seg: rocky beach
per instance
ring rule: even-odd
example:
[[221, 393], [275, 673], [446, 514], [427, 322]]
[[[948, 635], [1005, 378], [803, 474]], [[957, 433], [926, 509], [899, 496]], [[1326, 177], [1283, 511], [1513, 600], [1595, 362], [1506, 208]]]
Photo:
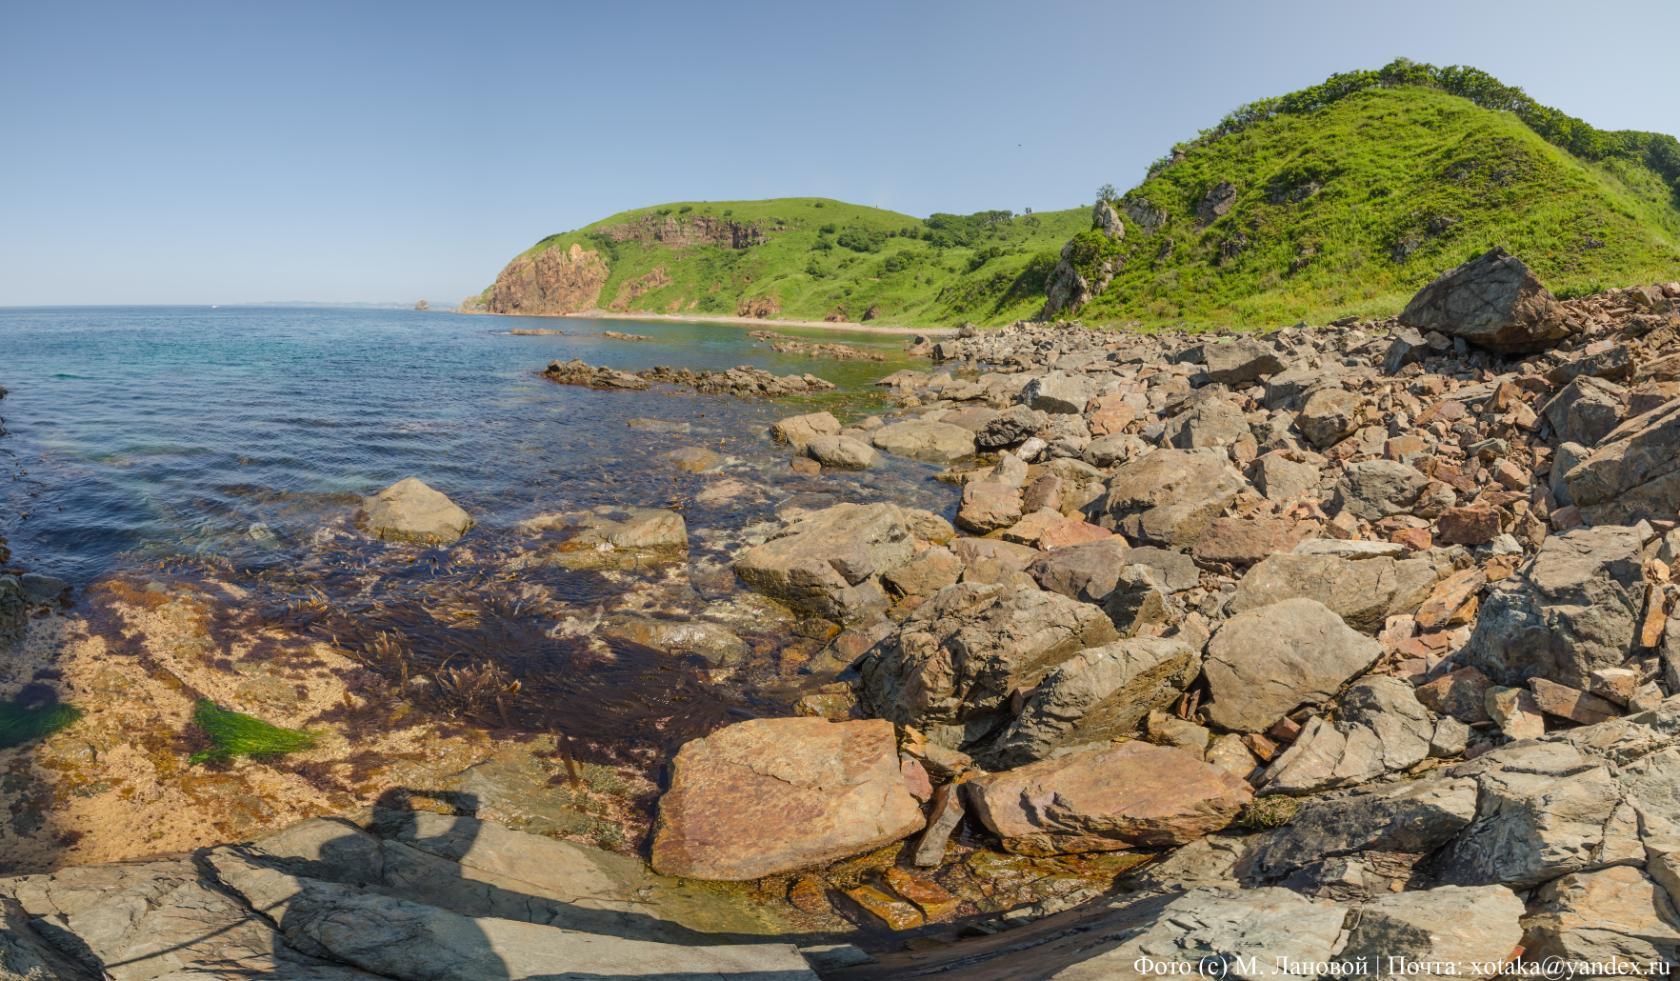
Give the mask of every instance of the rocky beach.
[[[1258, 333], [1111, 332], [1047, 321], [911, 341], [928, 361], [878, 365], [872, 394], [834, 392], [822, 369], [611, 367], [567, 357], [528, 370], [554, 396], [743, 406], [758, 426], [698, 440], [683, 410], [617, 424], [667, 448], [644, 465], [678, 482], [680, 501], [649, 494], [509, 520], [464, 507], [419, 474], [329, 506], [338, 516], [283, 570], [178, 555], [71, 589], [13, 553], [0, 584], [6, 711], [2, 969], [17, 977], [468, 977], [609, 976], [716, 977], [1131, 977], [1215, 958], [1236, 974], [1384, 973], [1410, 962], [1468, 975], [1550, 962], [1663, 965], [1678, 959], [1680, 616], [1671, 621], [1680, 551], [1680, 283], [1556, 299], [1517, 258], [1496, 249], [1445, 273], [1392, 319]], [[196, 707], [208, 702], [308, 738], [282, 753], [221, 756]]]

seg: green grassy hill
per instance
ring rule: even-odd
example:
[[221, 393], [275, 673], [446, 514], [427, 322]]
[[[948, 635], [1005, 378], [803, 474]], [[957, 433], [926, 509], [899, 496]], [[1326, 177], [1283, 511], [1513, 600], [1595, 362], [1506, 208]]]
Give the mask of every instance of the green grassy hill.
[[[1680, 277], [1680, 146], [1669, 136], [1601, 131], [1546, 108], [1474, 69], [1439, 69], [1399, 62], [1379, 71], [1339, 76], [1314, 89], [1245, 107], [1195, 141], [1179, 147], [1120, 201], [1121, 215], [1165, 219], [1157, 229], [1128, 216], [1121, 250], [1126, 263], [1104, 292], [1078, 313], [1086, 321], [1276, 326], [1302, 320], [1320, 323], [1345, 315], [1389, 315], [1439, 272], [1497, 244], [1526, 260], [1549, 287], [1566, 294]], [[1235, 189], [1229, 210], [1217, 216], [1203, 206], [1222, 182]]]
[[589, 310], [883, 321], [907, 325], [996, 324], [1039, 314], [1046, 280], [1071, 238], [1073, 267], [1084, 271], [1122, 260], [1108, 286], [1071, 316], [1101, 324], [1263, 327], [1396, 313], [1416, 290], [1442, 271], [1497, 244], [1523, 258], [1552, 289], [1569, 296], [1611, 286], [1680, 279], [1680, 143], [1668, 135], [1599, 131], [1475, 70], [1396, 62], [1380, 70], [1336, 75], [1320, 86], [1245, 106], [1153, 166], [1143, 183], [1115, 199], [1126, 229], [1122, 241], [1111, 242], [1093, 229], [1090, 208], [1016, 216], [1007, 211], [916, 217], [824, 199], [678, 203], [621, 213], [576, 231], [550, 236], [514, 259], [472, 306], [496, 312], [546, 314]]
[[[562, 313], [593, 309], [703, 315], [760, 315], [792, 319], [879, 320], [895, 324], [1000, 323], [1035, 314], [1042, 305], [1042, 284], [1062, 244], [1088, 224], [1088, 210], [1019, 215], [1003, 211], [921, 218], [827, 199], [787, 198], [761, 201], [683, 202], [621, 213], [577, 230], [547, 237], [510, 263], [496, 284], [478, 298], [478, 305], [495, 312]], [[606, 267], [603, 278], [588, 253]]]

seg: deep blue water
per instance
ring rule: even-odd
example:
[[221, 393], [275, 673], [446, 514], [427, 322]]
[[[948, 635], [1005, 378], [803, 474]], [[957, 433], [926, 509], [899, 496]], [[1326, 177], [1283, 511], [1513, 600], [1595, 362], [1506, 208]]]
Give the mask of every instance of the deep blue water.
[[[10, 436], [0, 440], [0, 528], [22, 564], [84, 585], [128, 563], [180, 553], [214, 555], [236, 564], [297, 561], [316, 531], [353, 511], [356, 497], [415, 474], [452, 497], [482, 522], [475, 536], [492, 536], [533, 513], [606, 503], [656, 506], [693, 492], [707, 480], [675, 473], [658, 456], [678, 446], [703, 445], [742, 457], [772, 487], [771, 502], [800, 495], [946, 497], [923, 468], [897, 462], [866, 477], [796, 478], [762, 432], [771, 420], [805, 407], [666, 392], [599, 392], [553, 385], [534, 374], [551, 359], [570, 357], [630, 369], [666, 364], [701, 368], [753, 364], [782, 373], [808, 370], [857, 390], [898, 364], [833, 363], [776, 354], [736, 326], [488, 317], [369, 308], [0, 308], [0, 384], [11, 391], [0, 406]], [[636, 416], [691, 422], [695, 431], [681, 436], [629, 428]], [[743, 521], [752, 515], [690, 511], [691, 526]], [[601, 337], [603, 329], [651, 335], [653, 342], [633, 343]], [[561, 328], [565, 336], [510, 336], [512, 327]], [[897, 351], [901, 338], [851, 337], [848, 341]]]

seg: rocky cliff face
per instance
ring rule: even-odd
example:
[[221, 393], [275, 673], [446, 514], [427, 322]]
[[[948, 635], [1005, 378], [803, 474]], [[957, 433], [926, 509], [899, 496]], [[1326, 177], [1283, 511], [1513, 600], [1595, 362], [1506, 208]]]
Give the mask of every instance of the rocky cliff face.
[[603, 230], [608, 237], [619, 242], [632, 241], [676, 248], [703, 245], [717, 245], [735, 249], [743, 249], [763, 243], [767, 237], [766, 230], [755, 223], [743, 223], [707, 216], [681, 217], [651, 214], [629, 222], [609, 227]]
[[595, 307], [600, 293], [609, 273], [608, 266], [599, 253], [574, 244], [567, 250], [553, 249], [518, 257], [501, 271], [482, 304], [484, 310], [495, 313], [537, 315], [570, 314]]

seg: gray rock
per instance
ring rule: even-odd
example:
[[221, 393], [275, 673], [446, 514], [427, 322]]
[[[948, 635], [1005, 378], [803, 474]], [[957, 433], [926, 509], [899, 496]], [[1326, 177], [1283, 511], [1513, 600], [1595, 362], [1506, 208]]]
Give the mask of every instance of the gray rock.
[[1074, 414], [1083, 412], [1087, 403], [1096, 392], [1095, 386], [1089, 377], [1058, 371], [1052, 371], [1035, 377], [1022, 389], [1021, 398], [1023, 403], [1035, 410], [1056, 414]]
[[817, 435], [806, 444], [805, 453], [826, 467], [834, 469], [857, 470], [867, 469], [877, 462], [877, 453], [875, 449], [861, 440], [845, 435]]
[[1477, 887], [1445, 886], [1382, 896], [1361, 905], [1350, 919], [1349, 936], [1338, 958], [1369, 976], [1405, 976], [1417, 970], [1392, 970], [1397, 961], [1429, 966], [1428, 974], [1475, 978], [1491, 964], [1503, 964], [1524, 936], [1524, 903], [1508, 887], [1490, 885]]
[[1208, 720], [1221, 728], [1237, 731], [1262, 731], [1300, 704], [1326, 700], [1351, 678], [1368, 668], [1381, 652], [1381, 645], [1349, 628], [1337, 614], [1315, 600], [1296, 598], [1242, 612], [1222, 624], [1208, 644], [1204, 669], [1212, 702], [1204, 707]]
[[1353, 433], [1358, 427], [1365, 401], [1359, 394], [1335, 387], [1324, 387], [1314, 392], [1306, 401], [1295, 420], [1296, 427], [1312, 446], [1322, 449], [1332, 446]]
[[1523, 352], [1543, 349], [1570, 335], [1574, 329], [1552, 296], [1520, 260], [1498, 247], [1448, 272], [1426, 286], [1409, 303], [1398, 318], [1403, 325], [1425, 331], [1434, 331], [1498, 352]]
[[1291, 459], [1282, 452], [1274, 451], [1256, 459], [1249, 469], [1249, 478], [1257, 489], [1270, 501], [1279, 502], [1306, 497], [1317, 497], [1321, 479], [1319, 468], [1316, 464]]
[[876, 448], [889, 453], [935, 463], [948, 463], [972, 455], [975, 451], [974, 435], [962, 427], [946, 423], [911, 420], [886, 425], [874, 431], [870, 438]]
[[1405, 463], [1386, 460], [1368, 460], [1348, 464], [1342, 476], [1333, 487], [1332, 507], [1373, 522], [1394, 515], [1415, 513], [1430, 482], [1428, 477]]
[[770, 431], [773, 439], [791, 446], [796, 450], [804, 451], [817, 436], [839, 436], [842, 427], [833, 414], [823, 411], [783, 418], [773, 424]]
[[690, 654], [700, 656], [715, 666], [730, 666], [744, 660], [751, 650], [743, 639], [726, 627], [702, 620], [684, 619], [676, 620], [622, 613], [609, 616], [601, 622], [596, 634], [605, 639], [629, 643], [672, 655]]
[[1624, 413], [1625, 389], [1613, 383], [1589, 376], [1581, 376], [1572, 381], [1545, 403], [1541, 410], [1560, 442], [1581, 444], [1589, 447], [1595, 445], [1617, 427]]
[[1241, 475], [1231, 467], [1221, 452], [1158, 449], [1124, 465], [1111, 477], [1098, 509], [1097, 523], [1110, 528], [1123, 528], [1130, 538], [1164, 546], [1179, 548], [1190, 546], [1248, 485]]
[[21, 585], [17, 577], [8, 575], [0, 575], [0, 648], [17, 642], [25, 635], [28, 623], [28, 608]]
[[1574, 503], [1572, 496], [1569, 492], [1566, 478], [1567, 474], [1592, 454], [1590, 449], [1577, 443], [1563, 442], [1554, 451], [1548, 483], [1553, 497], [1559, 506], [1568, 506]]
[[1263, 342], [1250, 338], [1210, 343], [1202, 346], [1199, 351], [1200, 362], [1204, 365], [1202, 380], [1207, 383], [1219, 383], [1235, 387], [1250, 384], [1283, 370], [1283, 363], [1273, 349]]
[[1593, 964], [1645, 964], [1680, 961], [1680, 917], [1669, 894], [1636, 868], [1618, 867], [1564, 876], [1541, 887], [1535, 899], [1536, 910], [1529, 918], [1526, 956], [1538, 960], [1550, 957]]
[[387, 540], [427, 543], [448, 543], [459, 539], [473, 524], [471, 517], [447, 497], [416, 478], [408, 477], [370, 497], [364, 498], [356, 519], [358, 525], [374, 537]]
[[1287, 826], [1269, 831], [1260, 837], [1245, 860], [1245, 873], [1261, 881], [1276, 881], [1326, 858], [1371, 851], [1425, 854], [1434, 851], [1470, 824], [1477, 811], [1477, 783], [1468, 777], [1435, 778], [1339, 792], [1304, 802]]
[[1450, 565], [1434, 555], [1397, 559], [1381, 555], [1356, 560], [1333, 554], [1315, 554], [1309, 551], [1273, 554], [1250, 568], [1239, 582], [1229, 608], [1238, 614], [1291, 598], [1311, 598], [1339, 614], [1351, 627], [1368, 632], [1379, 630], [1388, 616], [1416, 611], [1442, 576], [1452, 571]]
[[1055, 549], [1041, 554], [1027, 567], [1027, 571], [1042, 588], [1087, 603], [1102, 604], [1114, 590], [1118, 582], [1121, 569], [1129, 563], [1128, 555], [1132, 551], [1121, 536]]
[[1039, 433], [1047, 424], [1047, 415], [1026, 405], [1013, 405], [989, 420], [975, 433], [975, 442], [980, 449], [998, 449], [1016, 446]]
[[784, 529], [779, 536], [746, 551], [736, 561], [734, 571], [747, 585], [804, 612], [848, 622], [856, 620], [879, 605], [881, 591], [875, 577], [910, 560], [915, 550], [910, 513], [890, 504], [847, 504], [807, 514]]
[[24, 601], [29, 604], [43, 606], [58, 605], [66, 600], [70, 587], [63, 579], [39, 573], [27, 572], [17, 579]]
[[1163, 437], [1165, 443], [1176, 448], [1189, 450], [1229, 446], [1252, 434], [1242, 411], [1228, 399], [1210, 395], [1195, 399], [1189, 406], [1166, 422]]
[[1680, 398], [1627, 420], [1602, 439], [1587, 458], [1564, 475], [1570, 497], [1590, 523], [1633, 523], [1645, 519], [1671, 519], [1680, 507]]
[[1277, 757], [1266, 771], [1261, 782], [1265, 793], [1301, 794], [1364, 783], [1405, 770], [1429, 757], [1437, 724], [1431, 714], [1419, 703], [1410, 682], [1390, 676], [1373, 676], [1353, 683], [1339, 700], [1338, 718], [1332, 723], [1321, 717], [1312, 718], [1291, 746]]
[[1537, 676], [1576, 688], [1587, 688], [1592, 670], [1621, 666], [1634, 644], [1646, 592], [1642, 569], [1643, 539], [1638, 529], [1611, 525], [1579, 529], [1547, 538], [1532, 562], [1521, 574], [1494, 584], [1483, 601], [1473, 634], [1462, 658], [1498, 682], [1515, 685]]
[[1170, 705], [1195, 678], [1201, 666], [1198, 652], [1178, 639], [1135, 638], [1081, 651], [1054, 668], [1029, 695], [1019, 715], [999, 736], [987, 758], [996, 765], [1008, 767], [1043, 758], [1059, 747], [1106, 741], [1133, 733], [1139, 721], [1150, 711]]
[[882, 718], [923, 729], [931, 741], [954, 748], [981, 741], [1007, 721], [1010, 699], [1016, 690], [1036, 684], [1077, 651], [1118, 639], [1112, 625], [1100, 609], [1051, 592], [964, 582], [942, 589], [916, 609], [897, 631], [862, 660], [861, 667], [861, 700]]

